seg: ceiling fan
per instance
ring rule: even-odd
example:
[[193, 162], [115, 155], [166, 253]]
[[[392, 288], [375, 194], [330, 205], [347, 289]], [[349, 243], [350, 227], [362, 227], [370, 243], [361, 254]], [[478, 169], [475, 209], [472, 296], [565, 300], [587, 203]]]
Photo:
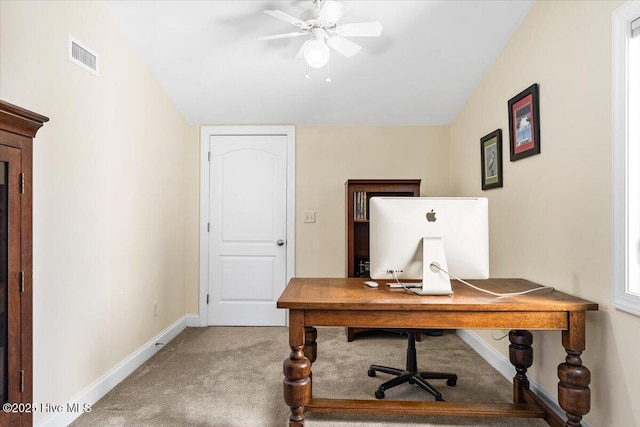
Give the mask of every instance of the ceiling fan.
[[322, 68], [329, 62], [330, 54], [329, 47], [346, 57], [350, 57], [356, 54], [361, 50], [361, 46], [347, 39], [346, 37], [379, 37], [382, 32], [382, 24], [378, 21], [337, 24], [346, 11], [347, 7], [337, 0], [311, 0], [314, 4], [312, 8], [305, 11], [297, 18], [278, 10], [264, 10], [266, 14], [289, 23], [297, 27], [300, 31], [291, 32], [260, 37], [261, 40], [271, 40], [311, 35], [310, 39], [304, 42], [295, 58], [304, 58], [307, 64], [313, 68]]

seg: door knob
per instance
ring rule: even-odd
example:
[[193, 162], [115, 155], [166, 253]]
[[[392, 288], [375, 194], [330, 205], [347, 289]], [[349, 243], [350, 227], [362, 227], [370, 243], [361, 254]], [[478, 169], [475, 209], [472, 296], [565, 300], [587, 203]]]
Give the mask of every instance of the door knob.
[[280, 239], [278, 240], [277, 241], [277, 245], [279, 246], [283, 246], [285, 242], [284, 240]]

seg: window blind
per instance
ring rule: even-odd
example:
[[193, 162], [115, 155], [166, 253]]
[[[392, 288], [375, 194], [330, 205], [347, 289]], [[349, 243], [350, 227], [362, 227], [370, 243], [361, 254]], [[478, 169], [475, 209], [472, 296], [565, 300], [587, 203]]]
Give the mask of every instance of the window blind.
[[634, 37], [640, 36], [640, 18], [638, 18], [631, 22], [631, 36]]

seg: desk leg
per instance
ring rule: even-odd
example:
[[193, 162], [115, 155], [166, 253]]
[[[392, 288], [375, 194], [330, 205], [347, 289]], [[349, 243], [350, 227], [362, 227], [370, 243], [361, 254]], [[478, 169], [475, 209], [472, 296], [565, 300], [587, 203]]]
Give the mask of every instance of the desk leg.
[[289, 358], [285, 359], [283, 366], [284, 379], [283, 384], [283, 388], [284, 400], [291, 410], [291, 415], [289, 421], [289, 427], [304, 427], [305, 407], [311, 399], [311, 380], [310, 376], [311, 368], [311, 363], [304, 353], [305, 338], [304, 317], [304, 312], [301, 310], [290, 310], [289, 319], [289, 344], [291, 351]]
[[559, 404], [566, 412], [567, 418], [566, 427], [576, 427], [581, 426], [581, 418], [590, 411], [590, 373], [589, 369], [582, 364], [581, 355], [585, 348], [585, 312], [572, 312], [569, 314], [570, 322], [569, 330], [563, 331], [562, 342], [567, 354], [565, 362], [558, 366], [558, 398]]
[[526, 375], [527, 369], [532, 366], [533, 360], [533, 350], [531, 346], [533, 341], [531, 332], [524, 330], [511, 330], [509, 334], [509, 339], [511, 343], [509, 347], [509, 356], [511, 363], [516, 367], [516, 375], [513, 381], [513, 397], [515, 403], [525, 403], [523, 391], [529, 389], [529, 381]]

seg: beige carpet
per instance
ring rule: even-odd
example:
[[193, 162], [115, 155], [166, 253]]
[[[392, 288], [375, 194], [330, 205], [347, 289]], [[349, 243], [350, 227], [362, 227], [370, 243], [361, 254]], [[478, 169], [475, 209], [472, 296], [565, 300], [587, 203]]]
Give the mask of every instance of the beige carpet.
[[[289, 353], [287, 329], [283, 327], [210, 327], [206, 328], [188, 328], [92, 407], [92, 411], [81, 416], [73, 423], [73, 427], [118, 426], [154, 427], [173, 426], [233, 427], [288, 426], [289, 409], [282, 399], [282, 363]], [[373, 378], [367, 376], [368, 367], [371, 363], [400, 367], [405, 363], [406, 338], [392, 333], [376, 332], [357, 337], [353, 342], [347, 343], [344, 328], [318, 328], [318, 360], [313, 365], [315, 397], [374, 398], [373, 393], [390, 376], [381, 374]], [[447, 401], [510, 402], [512, 389], [509, 381], [492, 368], [452, 331], [440, 337], [425, 337], [417, 345], [419, 369], [442, 371], [455, 371], [459, 378], [456, 387], [447, 387], [444, 381], [432, 381]], [[306, 414], [308, 427], [379, 426], [503, 426], [534, 427], [548, 425], [541, 420], [485, 418], [467, 419], [448, 417], [387, 416], [359, 414]], [[412, 385], [404, 384], [386, 392], [386, 399], [433, 399], [430, 395]]]

